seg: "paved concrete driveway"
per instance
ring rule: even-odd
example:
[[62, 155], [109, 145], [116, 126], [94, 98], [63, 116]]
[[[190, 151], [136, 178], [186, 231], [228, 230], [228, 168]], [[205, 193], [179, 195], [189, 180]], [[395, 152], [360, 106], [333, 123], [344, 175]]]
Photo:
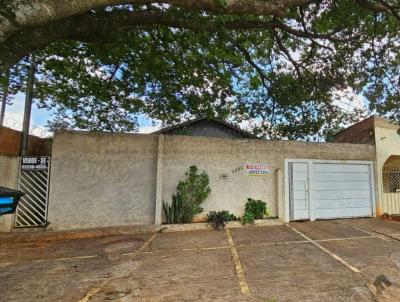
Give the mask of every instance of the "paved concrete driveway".
[[62, 241], [0, 244], [0, 301], [142, 301], [366, 301], [400, 301], [400, 223], [370, 219], [357, 219], [300, 223], [292, 223], [287, 226], [250, 227], [219, 231], [201, 231], [118, 236]]

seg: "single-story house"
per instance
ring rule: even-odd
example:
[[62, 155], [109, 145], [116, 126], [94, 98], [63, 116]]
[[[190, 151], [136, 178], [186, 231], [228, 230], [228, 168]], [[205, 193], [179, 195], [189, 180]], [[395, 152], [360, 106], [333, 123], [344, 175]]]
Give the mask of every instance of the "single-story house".
[[162, 202], [170, 202], [178, 183], [192, 164], [202, 170], [206, 171], [210, 178], [211, 194], [204, 203], [204, 213], [197, 218], [201, 220], [210, 210], [228, 210], [237, 216], [242, 215], [247, 198], [261, 199], [267, 203], [272, 216], [278, 217], [283, 221], [357, 217], [372, 217], [385, 212], [394, 213], [400, 211], [398, 171], [398, 161], [400, 157], [400, 137], [397, 133], [397, 126], [384, 118], [372, 117], [339, 133], [335, 143], [321, 143], [290, 141], [268, 141], [259, 139], [235, 126], [222, 121], [211, 119], [199, 119], [163, 129], [151, 134], [133, 134], [75, 131], [59, 131], [54, 134], [50, 170], [50, 185], [46, 210], [46, 222], [50, 223], [48, 228], [55, 230], [139, 224], [159, 224], [163, 222]]

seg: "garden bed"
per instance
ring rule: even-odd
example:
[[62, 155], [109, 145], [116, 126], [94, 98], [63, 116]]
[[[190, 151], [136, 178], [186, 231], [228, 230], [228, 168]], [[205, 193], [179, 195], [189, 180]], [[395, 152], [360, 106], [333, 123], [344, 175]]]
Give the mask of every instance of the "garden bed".
[[[202, 230], [213, 230], [214, 228], [211, 223], [203, 222], [197, 222], [199, 223], [176, 224], [166, 224], [162, 226], [163, 232], [189, 231]], [[260, 219], [254, 221], [254, 224], [248, 224], [244, 225], [239, 221], [233, 221], [227, 222], [226, 228], [230, 228], [253, 227], [256, 226], [268, 226], [281, 225], [284, 223], [279, 219]]]

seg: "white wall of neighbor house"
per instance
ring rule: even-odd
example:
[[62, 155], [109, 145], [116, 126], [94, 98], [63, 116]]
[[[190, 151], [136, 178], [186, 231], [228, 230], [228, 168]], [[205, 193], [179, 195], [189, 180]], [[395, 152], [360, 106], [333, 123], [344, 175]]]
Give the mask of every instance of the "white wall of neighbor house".
[[[170, 202], [179, 180], [183, 179], [185, 173], [191, 165], [197, 165], [200, 170], [205, 170], [210, 178], [211, 194], [203, 205], [204, 213], [197, 218], [202, 219], [209, 210], [228, 210], [236, 215], [242, 215], [247, 197], [264, 200], [270, 209], [272, 215], [284, 218], [284, 158], [296, 158], [342, 160], [375, 160], [375, 147], [370, 145], [295, 142], [289, 141], [275, 141], [247, 140], [183, 136], [165, 136], [161, 139], [158, 135], [95, 133], [65, 131], [56, 133], [53, 144], [53, 151], [48, 219], [51, 229], [66, 229], [161, 222], [163, 213], [160, 209], [162, 201]], [[247, 163], [257, 164], [266, 163], [271, 164], [273, 173], [265, 176], [248, 176], [240, 167]]]
[[[6, 187], [13, 189], [16, 189], [17, 187], [18, 167], [19, 159], [20, 158], [16, 157], [0, 156], [0, 185]], [[0, 217], [0, 231], [7, 231], [11, 230], [13, 224], [14, 218], [14, 214], [7, 214], [9, 215], [4, 215]]]
[[[390, 156], [400, 156], [400, 136], [398, 132], [399, 126], [386, 120], [378, 117], [375, 121], [375, 133], [376, 155], [377, 168], [378, 196], [378, 210], [377, 208], [378, 215], [388, 211], [388, 205], [384, 205], [385, 199], [382, 191], [383, 185], [382, 170], [386, 162]], [[400, 209], [400, 198], [396, 196], [395, 201], [399, 205], [391, 205], [396, 208]]]

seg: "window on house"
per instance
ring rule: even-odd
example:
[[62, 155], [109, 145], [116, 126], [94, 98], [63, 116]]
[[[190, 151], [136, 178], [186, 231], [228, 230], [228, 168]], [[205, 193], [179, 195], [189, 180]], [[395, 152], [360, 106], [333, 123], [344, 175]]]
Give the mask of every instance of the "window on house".
[[400, 193], [400, 160], [396, 159], [397, 160], [388, 160], [385, 164], [382, 171], [383, 181], [383, 192], [386, 193]]

